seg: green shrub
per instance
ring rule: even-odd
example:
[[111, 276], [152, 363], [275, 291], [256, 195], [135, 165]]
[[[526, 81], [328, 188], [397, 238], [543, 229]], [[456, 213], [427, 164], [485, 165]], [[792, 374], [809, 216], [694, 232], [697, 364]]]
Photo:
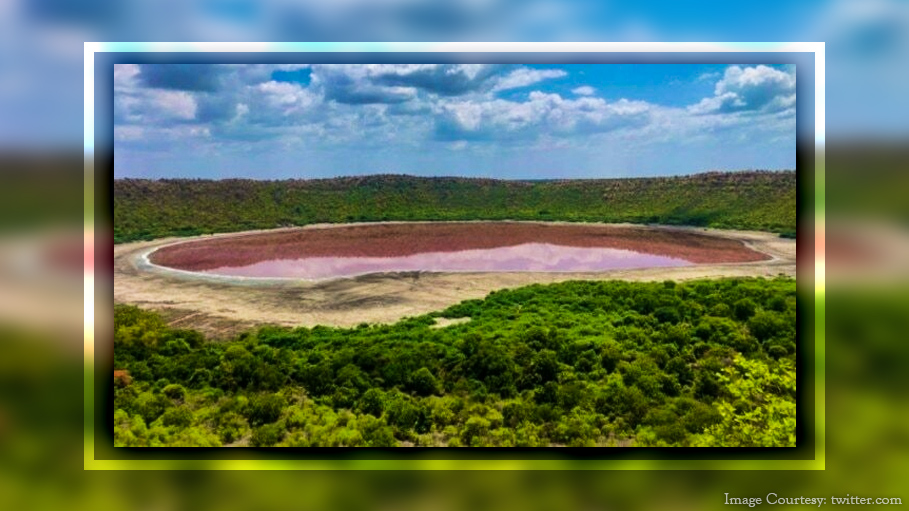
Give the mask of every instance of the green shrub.
[[372, 415], [379, 418], [385, 410], [385, 396], [381, 389], [377, 388], [371, 388], [362, 395], [358, 404], [359, 410], [364, 413]]
[[183, 406], [171, 408], [165, 411], [161, 417], [162, 423], [166, 426], [171, 427], [184, 428], [190, 425], [193, 419], [193, 414], [189, 409]]
[[169, 384], [163, 388], [163, 394], [169, 398], [176, 401], [181, 401], [185, 398], [186, 392], [185, 388], [181, 385], [177, 384]]
[[[153, 314], [124, 306], [115, 309], [115, 363], [134, 377], [128, 385], [113, 386], [115, 445], [132, 446], [230, 444], [234, 445], [345, 446], [447, 445], [482, 446], [612, 445], [631, 438], [639, 445], [739, 445], [748, 440], [734, 425], [740, 420], [764, 429], [759, 443], [787, 442], [793, 432], [795, 327], [790, 307], [796, 283], [788, 279], [720, 279], [674, 283], [576, 281], [496, 291], [483, 300], [472, 300], [438, 313], [365, 328], [265, 328], [223, 342], [189, 342], [195, 336], [170, 329]], [[436, 315], [449, 316], [467, 306], [472, 322], [450, 329], [430, 329]], [[716, 306], [728, 303], [752, 313], [713, 316]], [[191, 349], [174, 349], [167, 342], [182, 339]], [[769, 402], [780, 418], [762, 416]]]
[[285, 405], [285, 399], [280, 394], [266, 394], [262, 395], [257, 395], [251, 398], [247, 407], [246, 415], [251, 425], [256, 426], [274, 422], [278, 420]]
[[280, 424], [275, 423], [267, 424], [254, 429], [250, 440], [250, 445], [253, 447], [270, 447], [279, 443], [284, 435], [284, 431]]
[[740, 321], [746, 321], [754, 315], [756, 310], [756, 306], [753, 300], [746, 298], [736, 301], [733, 308], [734, 317]]
[[439, 393], [439, 384], [434, 375], [426, 367], [422, 367], [410, 377], [408, 386], [410, 390], [419, 395], [425, 396]]

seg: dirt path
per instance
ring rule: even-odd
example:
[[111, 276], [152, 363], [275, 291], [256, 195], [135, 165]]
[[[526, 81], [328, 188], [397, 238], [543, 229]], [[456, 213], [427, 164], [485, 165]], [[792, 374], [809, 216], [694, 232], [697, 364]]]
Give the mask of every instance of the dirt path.
[[[216, 337], [228, 337], [237, 332], [259, 324], [276, 324], [290, 326], [311, 326], [315, 325], [354, 326], [361, 323], [390, 323], [402, 318], [440, 310], [466, 299], [482, 298], [493, 290], [521, 286], [533, 283], [550, 283], [571, 280], [682, 280], [713, 277], [796, 275], [796, 242], [769, 233], [669, 227], [660, 230], [707, 233], [716, 236], [741, 241], [753, 249], [772, 256], [771, 260], [745, 263], [705, 264], [683, 267], [619, 270], [594, 273], [430, 273], [416, 272], [377, 274], [319, 282], [291, 281], [252, 281], [239, 278], [211, 278], [150, 265], [146, 255], [157, 247], [189, 240], [172, 238], [114, 246], [114, 303], [130, 303], [161, 312], [176, 327], [198, 329]], [[335, 226], [315, 225], [304, 229], [327, 229]], [[230, 233], [215, 237], [231, 237], [249, 233]]]

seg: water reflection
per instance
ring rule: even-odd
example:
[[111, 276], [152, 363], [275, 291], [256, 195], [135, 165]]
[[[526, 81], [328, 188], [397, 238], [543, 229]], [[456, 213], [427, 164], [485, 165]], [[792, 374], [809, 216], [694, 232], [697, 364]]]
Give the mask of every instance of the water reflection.
[[513, 246], [448, 252], [429, 252], [396, 257], [313, 257], [298, 259], [283, 259], [263, 261], [243, 266], [223, 267], [202, 271], [206, 273], [230, 276], [276, 278], [320, 279], [355, 276], [369, 273], [415, 271], [456, 272], [507, 272], [518, 271], [541, 272], [591, 272], [620, 269], [685, 266], [693, 264], [686, 260], [619, 249], [574, 247], [543, 243], [527, 243]]

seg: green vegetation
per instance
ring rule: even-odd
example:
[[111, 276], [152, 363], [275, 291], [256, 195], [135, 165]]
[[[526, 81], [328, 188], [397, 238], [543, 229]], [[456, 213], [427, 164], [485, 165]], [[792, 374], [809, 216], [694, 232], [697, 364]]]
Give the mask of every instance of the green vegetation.
[[[795, 280], [779, 278], [706, 280], [683, 283], [571, 282], [495, 291], [482, 300], [468, 300], [446, 310], [382, 326], [295, 328], [264, 327], [225, 343], [207, 342], [199, 332], [168, 328], [158, 315], [122, 304], [115, 307], [115, 368], [128, 370], [132, 378], [115, 381], [114, 443], [121, 446], [206, 446], [229, 445], [274, 446], [792, 446], [795, 440]], [[442, 328], [431, 328], [436, 317], [471, 317], [468, 322]]]
[[794, 232], [796, 223], [796, 172], [757, 172], [709, 173], [677, 177], [550, 181], [507, 181], [459, 178], [425, 178], [386, 175], [316, 180], [263, 181], [245, 180], [114, 180], [114, 238], [116, 243], [170, 236], [182, 236], [325, 223], [380, 221], [455, 220], [550, 220], [554, 221], [651, 223], [788, 232]]
[[909, 203], [902, 192], [909, 186], [909, 175], [906, 171], [909, 153], [903, 144], [880, 142], [856, 142], [835, 148], [831, 147], [828, 154], [831, 164], [825, 168], [825, 160], [821, 160], [816, 169], [817, 176], [815, 185], [816, 213], [824, 212], [826, 195], [830, 195], [832, 207], [826, 214], [837, 220], [849, 218], [882, 221], [905, 228], [909, 223]]

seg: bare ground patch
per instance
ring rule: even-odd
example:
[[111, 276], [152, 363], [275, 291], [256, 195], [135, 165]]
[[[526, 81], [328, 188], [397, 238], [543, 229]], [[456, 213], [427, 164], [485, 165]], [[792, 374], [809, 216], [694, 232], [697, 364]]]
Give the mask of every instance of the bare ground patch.
[[435, 319], [435, 324], [431, 325], [430, 328], [443, 328], [459, 324], [463, 324], [468, 322], [472, 319], [468, 317], [454, 318], [447, 318], [439, 317]]

